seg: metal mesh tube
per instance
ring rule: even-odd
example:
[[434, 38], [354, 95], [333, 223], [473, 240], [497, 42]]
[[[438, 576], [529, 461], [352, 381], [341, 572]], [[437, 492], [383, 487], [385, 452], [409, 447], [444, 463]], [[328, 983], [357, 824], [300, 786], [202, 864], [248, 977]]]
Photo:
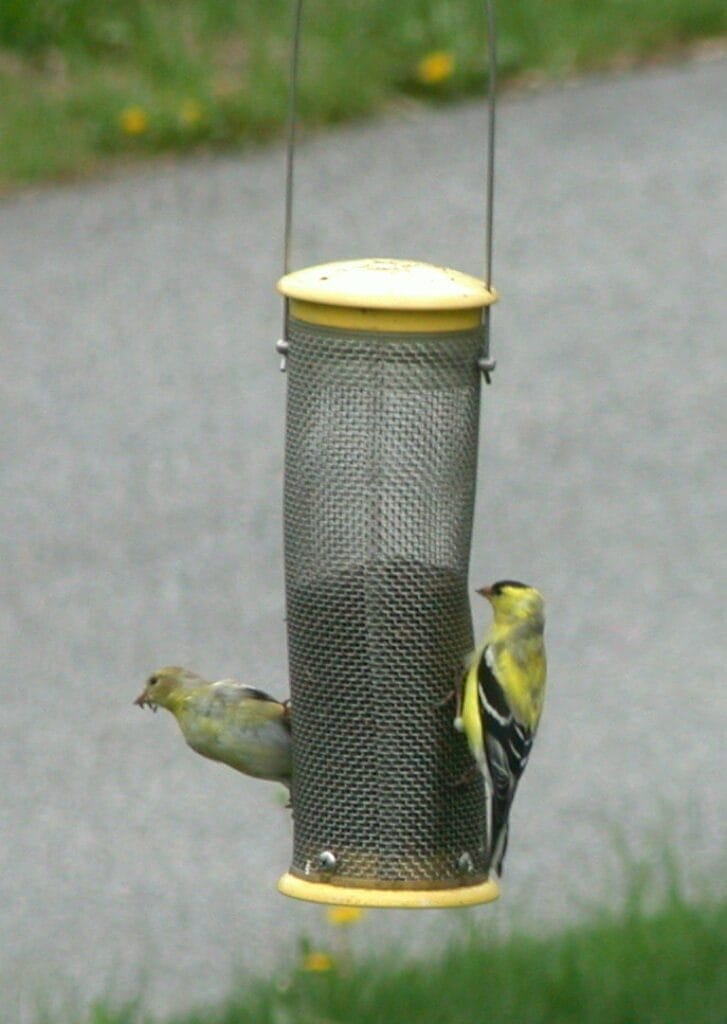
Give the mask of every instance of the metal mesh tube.
[[479, 775], [461, 784], [472, 764], [464, 739], [452, 729], [453, 706], [443, 704], [473, 643], [467, 579], [475, 488], [480, 386], [477, 360], [482, 348], [482, 327], [449, 333], [399, 334], [330, 328], [290, 318], [284, 514], [287, 620], [293, 714], [293, 875], [340, 885], [395, 888], [462, 886], [486, 877], [484, 798]]

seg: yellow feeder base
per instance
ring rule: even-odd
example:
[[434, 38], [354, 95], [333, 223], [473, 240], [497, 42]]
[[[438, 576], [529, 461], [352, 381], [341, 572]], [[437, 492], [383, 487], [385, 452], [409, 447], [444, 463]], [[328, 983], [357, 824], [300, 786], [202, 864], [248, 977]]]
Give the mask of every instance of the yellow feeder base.
[[491, 880], [470, 886], [442, 889], [402, 890], [355, 887], [308, 881], [286, 872], [278, 882], [278, 889], [283, 895], [315, 903], [373, 908], [410, 909], [428, 909], [464, 907], [491, 902], [499, 898], [500, 890], [496, 882]]

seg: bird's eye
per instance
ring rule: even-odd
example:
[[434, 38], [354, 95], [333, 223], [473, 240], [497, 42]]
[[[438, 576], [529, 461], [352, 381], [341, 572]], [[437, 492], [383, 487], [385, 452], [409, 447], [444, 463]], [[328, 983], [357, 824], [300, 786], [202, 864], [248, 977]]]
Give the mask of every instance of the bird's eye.
[[148, 686], [152, 686], [156, 684], [158, 681], [158, 676], [151, 676], [148, 681]]

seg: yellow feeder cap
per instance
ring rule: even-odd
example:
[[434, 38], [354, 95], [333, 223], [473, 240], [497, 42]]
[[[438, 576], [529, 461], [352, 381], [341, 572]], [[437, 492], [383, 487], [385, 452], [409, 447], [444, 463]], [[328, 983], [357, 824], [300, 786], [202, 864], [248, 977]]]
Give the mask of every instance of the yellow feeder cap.
[[292, 316], [308, 322], [329, 326], [391, 331], [445, 331], [475, 327], [481, 320], [481, 310], [497, 300], [496, 291], [487, 288], [482, 280], [456, 270], [416, 261], [384, 258], [370, 258], [317, 265], [292, 272], [279, 280], [277, 289], [290, 300]]

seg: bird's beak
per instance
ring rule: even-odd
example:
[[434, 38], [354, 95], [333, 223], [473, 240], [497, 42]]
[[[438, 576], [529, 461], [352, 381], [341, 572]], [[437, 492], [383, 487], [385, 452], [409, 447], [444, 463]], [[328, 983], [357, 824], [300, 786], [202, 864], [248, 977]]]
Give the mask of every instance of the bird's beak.
[[156, 705], [149, 698], [145, 689], [134, 701], [133, 704], [142, 708], [147, 707], [151, 707], [153, 711], [156, 711]]
[[484, 586], [476, 590], [477, 593], [487, 599], [488, 601], [491, 600], [492, 594], [492, 586]]

